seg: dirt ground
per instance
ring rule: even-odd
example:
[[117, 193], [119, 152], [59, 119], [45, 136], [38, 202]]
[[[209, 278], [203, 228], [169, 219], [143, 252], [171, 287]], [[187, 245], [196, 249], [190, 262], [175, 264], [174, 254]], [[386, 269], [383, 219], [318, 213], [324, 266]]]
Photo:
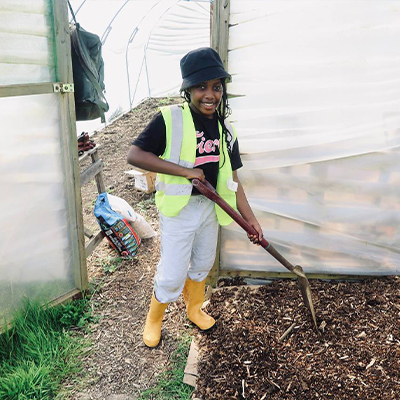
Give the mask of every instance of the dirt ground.
[[[202, 400], [217, 399], [354, 399], [362, 397], [369, 399], [400, 399], [400, 279], [392, 278], [355, 283], [311, 281], [316, 311], [321, 334], [315, 332], [303, 304], [296, 283], [292, 281], [278, 281], [254, 290], [244, 286], [223, 289], [212, 296], [208, 309], [217, 321], [217, 325], [209, 332], [197, 335], [200, 342], [200, 377], [195, 395]], [[116, 253], [104, 239], [88, 259], [89, 278], [97, 287], [91, 299], [94, 315], [101, 317], [88, 335], [93, 345], [84, 359], [84, 366], [90, 377], [85, 388], [74, 392], [71, 399], [78, 400], [110, 399], [119, 400], [135, 399], [145, 389], [153, 386], [157, 376], [168, 364], [172, 352], [176, 349], [178, 335], [186, 332], [197, 333], [186, 319], [182, 297], [168, 307], [163, 326], [163, 340], [157, 349], [148, 349], [142, 343], [141, 335], [152, 291], [152, 281], [159, 255], [159, 237], [144, 240], [135, 259], [118, 261]], [[160, 104], [180, 102], [180, 99], [150, 99], [93, 136], [104, 164], [104, 179], [108, 192], [124, 199], [158, 231], [158, 217], [152, 194], [146, 194], [135, 189], [133, 179], [123, 172], [131, 168], [125, 160], [132, 141], [151, 119]], [[97, 190], [94, 181], [82, 188], [84, 220], [85, 227], [97, 232], [97, 225], [93, 213]], [[291, 332], [284, 338], [279, 340], [285, 331], [292, 326]], [[82, 169], [90, 165], [87, 161], [81, 165]], [[117, 266], [114, 272], [110, 273], [111, 266]]]
[[[185, 317], [183, 299], [169, 305], [163, 328], [163, 338], [159, 347], [151, 350], [143, 345], [141, 336], [152, 292], [152, 282], [159, 255], [159, 237], [143, 240], [136, 257], [130, 260], [116, 260], [117, 254], [104, 239], [87, 260], [89, 280], [97, 284], [91, 300], [95, 316], [100, 317], [99, 323], [94, 325], [89, 336], [93, 344], [84, 361], [84, 368], [90, 375], [88, 386], [80, 392], [73, 392], [73, 399], [105, 399], [112, 394], [125, 394], [135, 398], [143, 390], [152, 386], [157, 376], [167, 365], [171, 354], [176, 348], [178, 336], [182, 330], [190, 332], [192, 328]], [[132, 168], [126, 161], [128, 151], [133, 140], [142, 130], [156, 112], [158, 106], [181, 101], [178, 99], [149, 99], [130, 112], [91, 137], [99, 148], [98, 152], [104, 163], [103, 175], [107, 191], [126, 200], [139, 214], [143, 215], [154, 230], [158, 232], [158, 215], [154, 202], [154, 196], [134, 189], [134, 179], [123, 172]], [[94, 181], [82, 187], [82, 201], [85, 227], [95, 232], [99, 231], [93, 214], [94, 204], [98, 193]], [[88, 167], [92, 161], [84, 160], [81, 169]], [[116, 271], [109, 273], [113, 266], [117, 266]]]

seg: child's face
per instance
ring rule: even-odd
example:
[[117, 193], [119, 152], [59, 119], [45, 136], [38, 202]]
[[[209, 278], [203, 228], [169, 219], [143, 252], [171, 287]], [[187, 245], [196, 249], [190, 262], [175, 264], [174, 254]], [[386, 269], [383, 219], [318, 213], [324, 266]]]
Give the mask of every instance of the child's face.
[[213, 115], [220, 103], [223, 92], [223, 88], [220, 78], [215, 80], [207, 81], [193, 87], [189, 89], [190, 95], [190, 104], [194, 110], [202, 114], [208, 118], [213, 118]]

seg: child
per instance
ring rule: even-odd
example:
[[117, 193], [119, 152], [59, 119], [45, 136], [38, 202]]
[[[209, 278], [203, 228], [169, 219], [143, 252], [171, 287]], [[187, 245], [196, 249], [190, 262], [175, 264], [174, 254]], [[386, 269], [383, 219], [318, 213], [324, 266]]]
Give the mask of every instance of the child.
[[259, 235], [248, 235], [251, 241], [258, 243], [263, 237], [262, 231], [248, 203], [236, 171], [242, 166], [235, 132], [225, 118], [230, 114], [227, 98], [225, 79], [229, 77], [217, 52], [210, 48], [206, 47], [191, 51], [181, 59], [180, 64], [183, 81], [181, 88], [185, 102], [181, 105], [163, 107], [134, 142], [128, 154], [128, 162], [134, 166], [158, 173], [157, 192], [155, 198], [160, 214], [161, 244], [161, 257], [154, 280], [154, 291], [143, 335], [144, 343], [149, 347], [156, 347], [160, 340], [163, 315], [169, 302], [176, 301], [183, 290], [188, 319], [204, 331], [215, 325], [215, 320], [200, 309], [204, 301], [205, 280], [215, 260], [218, 230], [218, 225], [228, 225], [232, 220], [228, 215], [193, 187], [190, 180], [195, 178], [209, 181], [229, 204], [238, 210], [248, 223], [256, 229]]

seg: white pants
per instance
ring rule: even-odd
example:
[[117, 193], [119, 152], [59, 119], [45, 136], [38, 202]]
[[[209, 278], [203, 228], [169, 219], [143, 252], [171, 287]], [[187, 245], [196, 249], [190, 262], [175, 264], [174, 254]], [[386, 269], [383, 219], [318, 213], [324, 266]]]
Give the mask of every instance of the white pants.
[[202, 282], [207, 276], [215, 261], [218, 232], [218, 223], [214, 203], [202, 195], [190, 197], [189, 203], [180, 212], [178, 216], [168, 218], [160, 212], [161, 244], [161, 257], [154, 280], [154, 290], [155, 296], [159, 302], [164, 303], [176, 301], [182, 291], [187, 277], [196, 282]]

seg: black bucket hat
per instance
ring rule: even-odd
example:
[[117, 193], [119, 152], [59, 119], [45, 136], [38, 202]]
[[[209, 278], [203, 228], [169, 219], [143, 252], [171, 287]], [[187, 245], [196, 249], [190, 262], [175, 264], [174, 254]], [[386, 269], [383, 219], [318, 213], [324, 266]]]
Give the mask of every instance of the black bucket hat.
[[222, 78], [229, 78], [231, 77], [225, 70], [221, 59], [218, 53], [213, 49], [209, 47], [203, 47], [191, 51], [184, 56], [180, 61], [180, 65], [183, 81], [181, 87], [181, 91], [207, 81]]

